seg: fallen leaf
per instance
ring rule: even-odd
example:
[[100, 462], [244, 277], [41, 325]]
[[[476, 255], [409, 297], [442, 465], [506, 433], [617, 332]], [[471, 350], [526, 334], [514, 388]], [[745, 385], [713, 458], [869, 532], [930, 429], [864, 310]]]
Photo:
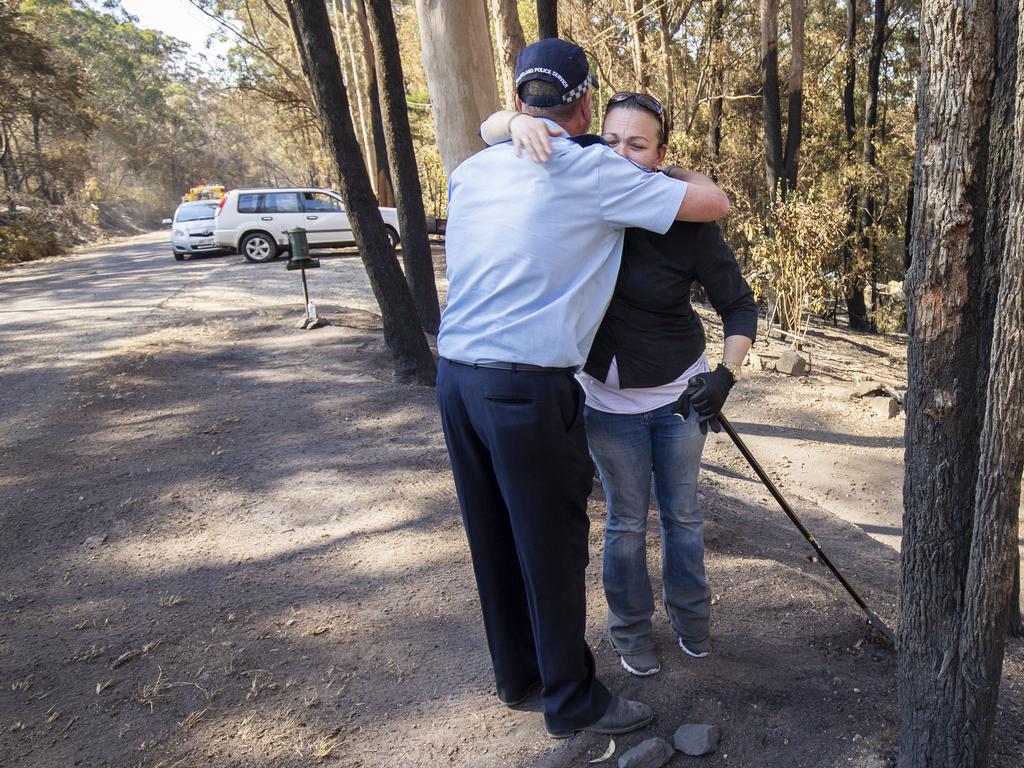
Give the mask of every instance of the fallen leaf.
[[602, 762], [610, 758], [615, 752], [616, 747], [614, 739], [611, 739], [605, 753], [598, 758], [588, 761], [589, 764], [592, 764]]

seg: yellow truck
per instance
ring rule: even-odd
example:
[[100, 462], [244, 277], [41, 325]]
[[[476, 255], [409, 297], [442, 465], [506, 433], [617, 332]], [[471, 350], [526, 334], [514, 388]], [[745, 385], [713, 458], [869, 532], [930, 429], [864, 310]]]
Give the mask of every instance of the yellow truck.
[[224, 196], [225, 188], [223, 184], [203, 184], [191, 188], [188, 193], [182, 196], [182, 202], [190, 202], [200, 200], [219, 200]]

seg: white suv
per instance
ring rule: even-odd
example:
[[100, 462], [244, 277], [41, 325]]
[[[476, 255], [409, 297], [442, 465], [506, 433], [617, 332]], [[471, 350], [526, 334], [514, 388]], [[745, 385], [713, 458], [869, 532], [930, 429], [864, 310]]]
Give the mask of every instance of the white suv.
[[[235, 249], [251, 262], [266, 262], [272, 260], [283, 250], [287, 250], [289, 241], [287, 231], [300, 227], [305, 228], [310, 248], [335, 247], [354, 244], [351, 226], [340, 195], [332, 190], [309, 188], [267, 189], [238, 189], [229, 191], [221, 200], [216, 213], [214, 228], [214, 240], [218, 246]], [[400, 236], [396, 209], [381, 207], [380, 212], [392, 246], [397, 246]]]

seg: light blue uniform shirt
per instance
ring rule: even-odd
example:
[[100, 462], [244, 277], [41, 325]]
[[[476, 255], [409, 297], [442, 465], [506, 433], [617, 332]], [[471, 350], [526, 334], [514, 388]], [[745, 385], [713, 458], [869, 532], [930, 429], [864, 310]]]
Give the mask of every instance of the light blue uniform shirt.
[[686, 183], [641, 168], [601, 144], [584, 148], [564, 138], [552, 138], [552, 158], [538, 165], [525, 155], [516, 159], [511, 142], [490, 147], [465, 160], [451, 175], [446, 243], [448, 294], [438, 337], [438, 351], [445, 358], [467, 363], [512, 362], [551, 367], [582, 367], [614, 289], [620, 264], [625, 228], [634, 226], [663, 234], [672, 224], [686, 191]]

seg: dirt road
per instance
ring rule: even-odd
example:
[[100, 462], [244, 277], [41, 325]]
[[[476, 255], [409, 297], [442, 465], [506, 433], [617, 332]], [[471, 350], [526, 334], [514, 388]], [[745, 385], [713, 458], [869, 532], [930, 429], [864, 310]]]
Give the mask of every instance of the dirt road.
[[[609, 740], [585, 735], [557, 743], [545, 737], [536, 700], [515, 712], [495, 701], [474, 586], [431, 389], [394, 384], [365, 275], [354, 252], [328, 256], [310, 278], [312, 298], [333, 324], [307, 333], [293, 328], [301, 310], [301, 287], [281, 262], [253, 266], [234, 256], [175, 263], [161, 235], [151, 234], [80, 255], [0, 271], [0, 461], [0, 765], [22, 766], [465, 766], [580, 766], [604, 753]], [[670, 736], [681, 722], [716, 722], [724, 727], [723, 747], [706, 764], [744, 766], [886, 766], [894, 756], [896, 714], [892, 654], [868, 641], [857, 610], [756, 483], [723, 435], [710, 440], [702, 479], [709, 575], [715, 596], [712, 657], [695, 661], [676, 652], [664, 616], [655, 620], [664, 671], [643, 681], [625, 676], [605, 641], [600, 574], [603, 503], [598, 489], [592, 499], [589, 636], [602, 678], [616, 691], [654, 704], [658, 718], [648, 730], [617, 739], [616, 756], [649, 735]], [[880, 419], [846, 394], [858, 374], [901, 381], [903, 361], [900, 339], [871, 339], [819, 328], [813, 375], [800, 380], [752, 371], [730, 401], [731, 417], [835, 560], [887, 621], [894, 618], [903, 422]], [[1024, 648], [1015, 640], [1008, 650], [994, 766], [1011, 768], [1024, 750]], [[654, 514], [649, 555], [657, 591], [659, 554]]]

